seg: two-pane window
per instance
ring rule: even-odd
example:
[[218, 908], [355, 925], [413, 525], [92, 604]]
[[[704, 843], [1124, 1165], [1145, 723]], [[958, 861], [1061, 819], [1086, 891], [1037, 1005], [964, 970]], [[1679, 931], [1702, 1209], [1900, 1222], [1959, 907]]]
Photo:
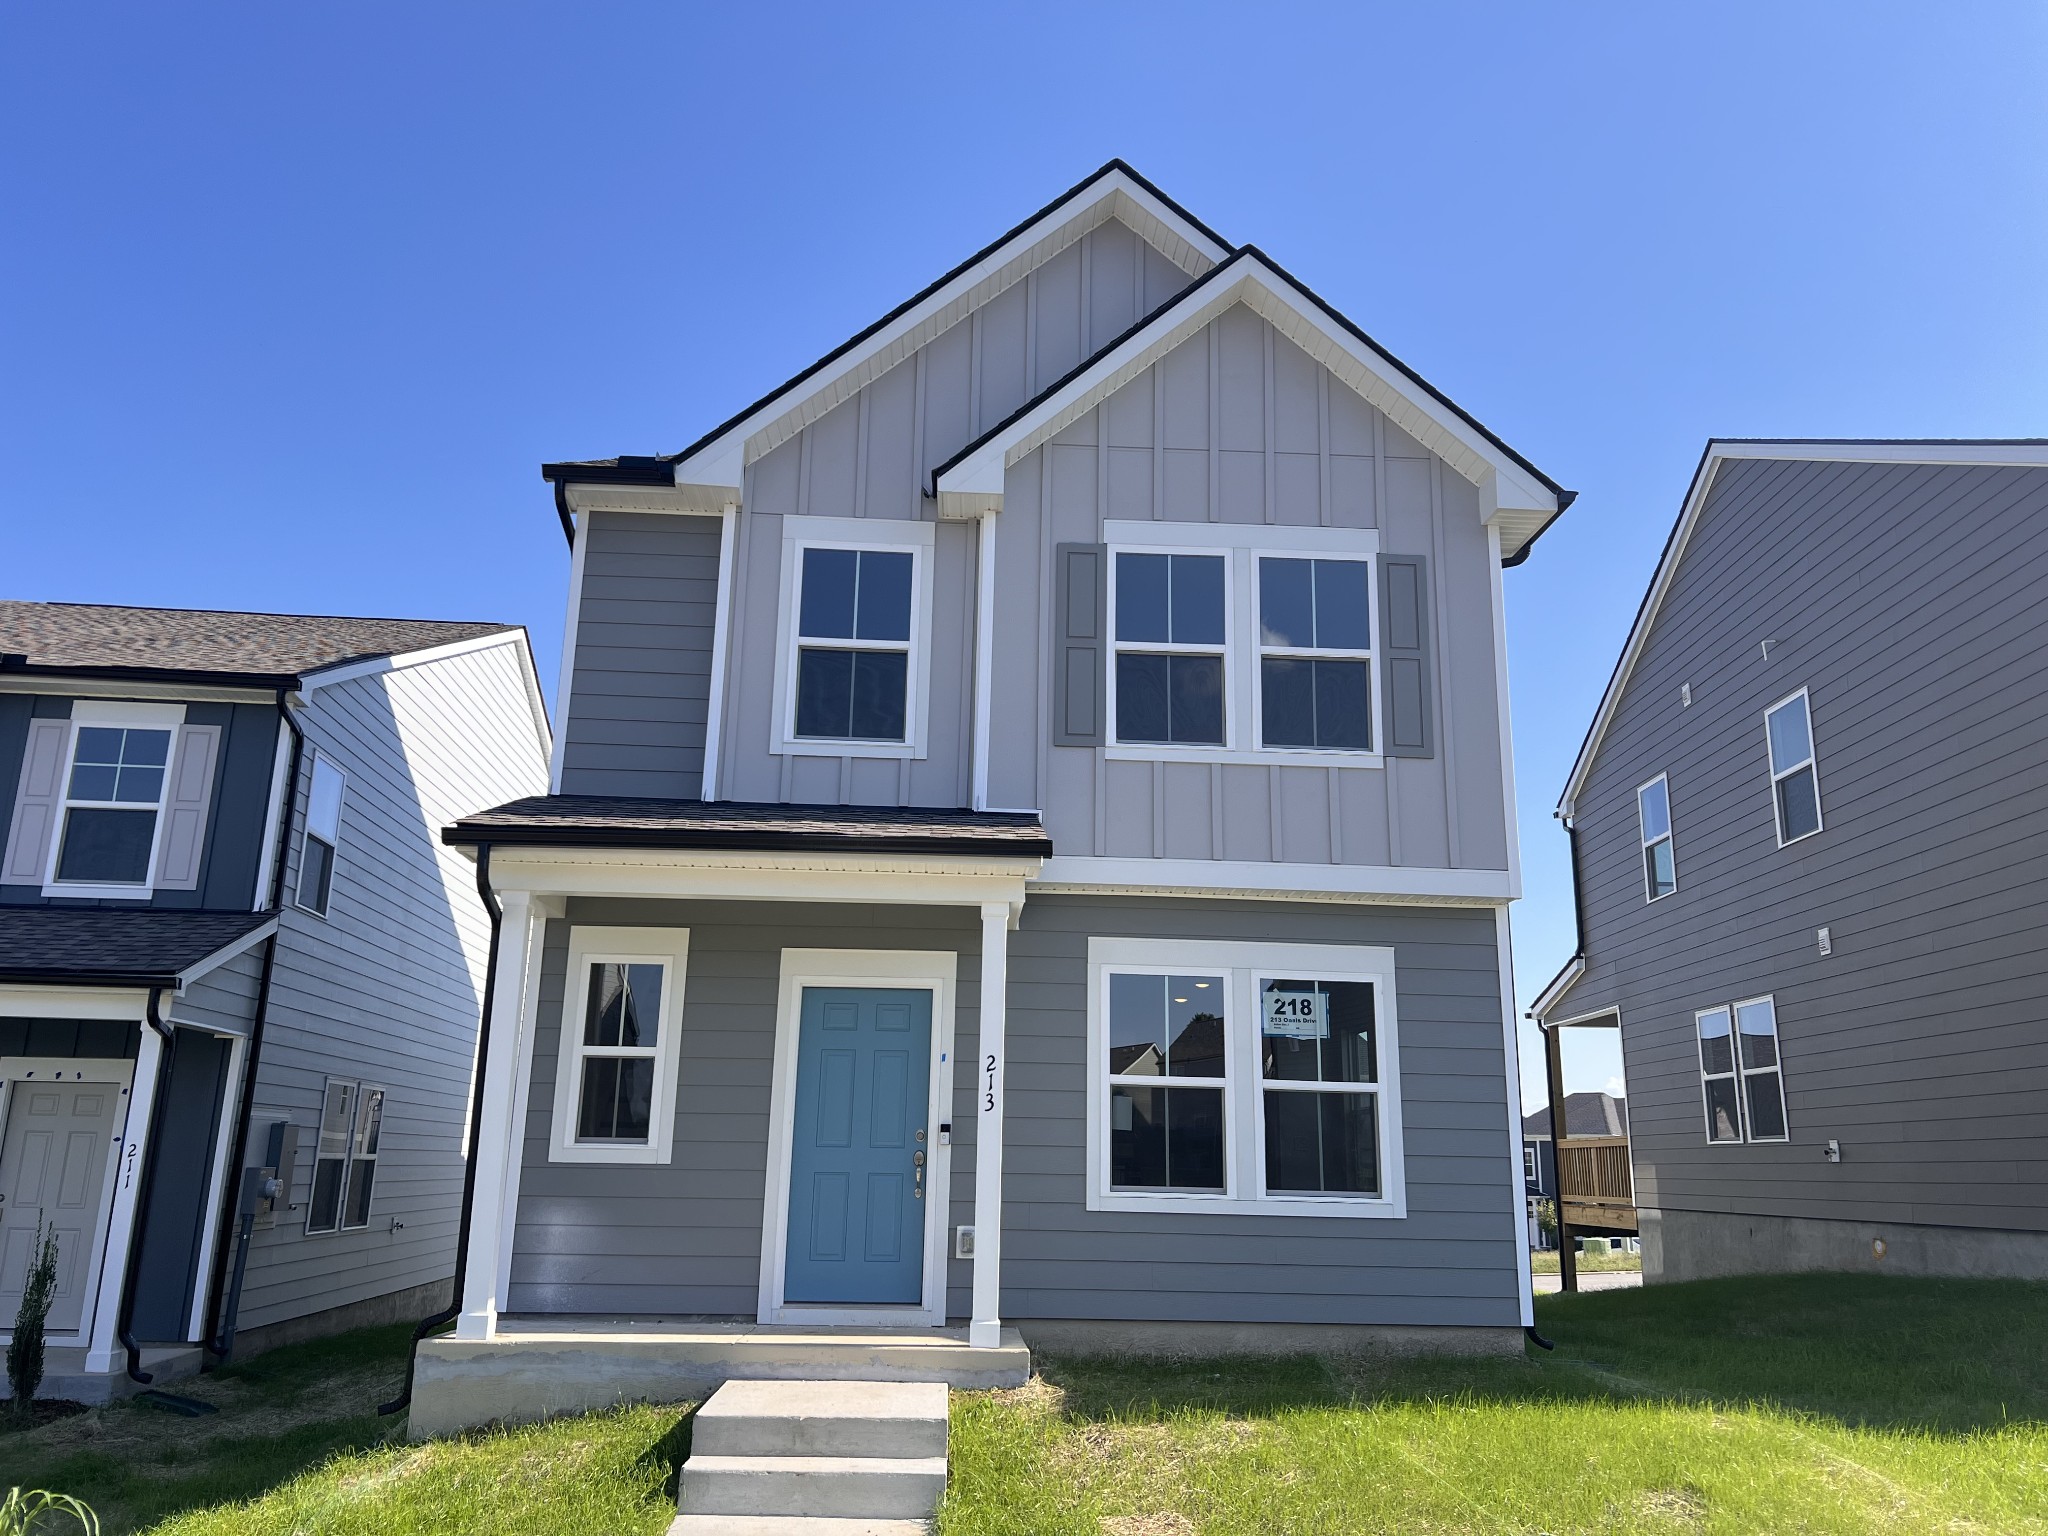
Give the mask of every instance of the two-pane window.
[[1766, 714], [1766, 734], [1778, 839], [1781, 846], [1821, 831], [1822, 823], [1808, 696], [1804, 689], [1770, 708]]
[[578, 929], [572, 931], [570, 964], [562, 1016], [552, 1155], [556, 1161], [662, 1162], [669, 1157], [675, 1109], [675, 1081], [687, 932], [679, 929]]
[[1675, 891], [1676, 883], [1668, 781], [1661, 775], [1638, 789], [1639, 828], [1643, 857], [1646, 899], [1654, 901]]
[[1370, 566], [1368, 561], [1259, 556], [1260, 734], [1263, 747], [1365, 750], [1371, 749], [1371, 633]]
[[1219, 1211], [1384, 1215], [1400, 1205], [1397, 1110], [1384, 1086], [1392, 1080], [1391, 960], [1386, 951], [1341, 947], [1099, 939], [1090, 942], [1095, 984], [1089, 1022], [1097, 1076], [1091, 1086], [1091, 1209], [1143, 1209], [1163, 1204]]
[[306, 1230], [310, 1234], [364, 1228], [368, 1223], [380, 1144], [385, 1090], [356, 1082], [330, 1079], [324, 1096]]
[[303, 909], [324, 916], [329, 906], [339, 834], [339, 827], [345, 783], [343, 772], [324, 755], [315, 755], [307, 804], [295, 901]]
[[1695, 1016], [1699, 1048], [1707, 1140], [1711, 1142], [1770, 1142], [1788, 1138], [1774, 999], [1767, 996], [1701, 1010]]
[[910, 550], [803, 547], [800, 561], [793, 735], [807, 739], [903, 743], [909, 739], [916, 556]]
[[1116, 739], [1125, 743], [1223, 745], [1226, 740], [1227, 561], [1223, 555], [1118, 551], [1115, 564]]
[[64, 804], [54, 857], [53, 879], [60, 884], [146, 888], [150, 884], [159, 824], [167, 785], [174, 730], [155, 726], [81, 723], [74, 730], [64, 786]]

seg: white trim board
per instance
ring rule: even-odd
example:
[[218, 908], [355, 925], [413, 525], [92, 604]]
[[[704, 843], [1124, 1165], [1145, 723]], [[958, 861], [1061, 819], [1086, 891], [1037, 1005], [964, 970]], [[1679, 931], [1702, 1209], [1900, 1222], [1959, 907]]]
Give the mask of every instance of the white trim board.
[[1721, 466], [1728, 462], [1757, 459], [1853, 463], [2025, 467], [2048, 466], [2048, 439], [2006, 441], [1974, 440], [1861, 442], [1805, 440], [1712, 440], [1707, 443], [1656, 569], [1558, 801], [1556, 815], [1571, 818], [1595, 756], [1646, 642]]
[[1488, 905], [1515, 899], [1520, 894], [1509, 871], [1183, 859], [1160, 859], [1055, 855], [1028, 884], [1033, 893], [1055, 887], [1079, 891], [1113, 888], [1138, 892], [1226, 897], [1258, 895], [1314, 900], [1345, 899], [1382, 902], [1447, 901]]
[[[757, 1316], [763, 1325], [806, 1323], [821, 1326], [943, 1326], [946, 1314], [946, 1271], [951, 1191], [950, 1144], [942, 1145], [937, 1126], [951, 1119], [953, 1050], [958, 955], [952, 951], [843, 950], [786, 948], [781, 952]], [[810, 986], [887, 987], [928, 990], [932, 993], [931, 1052], [928, 1104], [923, 1293], [918, 1306], [827, 1306], [784, 1303], [790, 1174], [802, 990]]]

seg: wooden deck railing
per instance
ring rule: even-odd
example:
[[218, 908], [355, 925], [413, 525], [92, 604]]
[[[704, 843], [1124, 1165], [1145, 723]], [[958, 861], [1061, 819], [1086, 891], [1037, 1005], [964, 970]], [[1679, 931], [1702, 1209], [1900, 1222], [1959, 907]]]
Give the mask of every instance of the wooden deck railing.
[[1556, 1144], [1560, 1193], [1566, 1201], [1631, 1203], [1632, 1199], [1629, 1146], [1627, 1137], [1573, 1137]]

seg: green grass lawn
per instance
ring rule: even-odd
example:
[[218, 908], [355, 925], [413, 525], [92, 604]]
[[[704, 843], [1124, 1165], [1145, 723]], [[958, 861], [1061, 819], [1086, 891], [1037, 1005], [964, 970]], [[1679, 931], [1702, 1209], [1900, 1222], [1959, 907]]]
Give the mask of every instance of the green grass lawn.
[[[1050, 1358], [1027, 1389], [954, 1396], [952, 1487], [938, 1523], [941, 1536], [1287, 1536], [1304, 1533], [1955, 1532], [2048, 1533], [2048, 1285], [1801, 1275], [1538, 1299], [1539, 1326], [1559, 1348], [1524, 1360], [1104, 1362]], [[278, 1352], [191, 1389], [222, 1401], [218, 1419], [182, 1420], [130, 1406], [0, 1439], [0, 1480], [60, 1488], [95, 1501], [114, 1533], [145, 1528], [162, 1536], [300, 1536], [483, 1532], [661, 1536], [673, 1514], [673, 1470], [687, 1451], [687, 1411], [642, 1407], [415, 1448], [367, 1410], [395, 1382], [402, 1332], [383, 1332]]]
[[[1641, 1268], [1640, 1254], [1617, 1251], [1578, 1253], [1576, 1268], [1581, 1273], [1624, 1272], [1639, 1272]], [[1555, 1250], [1531, 1253], [1531, 1273], [1554, 1275], [1560, 1272], [1559, 1254]]]

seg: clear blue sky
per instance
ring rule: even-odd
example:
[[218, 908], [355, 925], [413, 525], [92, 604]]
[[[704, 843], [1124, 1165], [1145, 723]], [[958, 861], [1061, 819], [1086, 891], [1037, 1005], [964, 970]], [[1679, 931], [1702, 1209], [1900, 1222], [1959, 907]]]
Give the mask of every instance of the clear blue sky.
[[[1582, 498], [1507, 584], [1528, 898], [1516, 912], [1518, 983], [1526, 1001], [1571, 949], [1565, 843], [1548, 814], [1708, 435], [2019, 435], [2048, 433], [2048, 9], [2039, 5], [967, 6], [698, 6], [12, 4], [0, 9], [0, 513], [7, 531], [0, 592], [32, 598], [501, 619], [530, 625], [545, 677], [553, 678], [567, 572], [540, 460], [674, 449], [811, 360], [1109, 157], [1123, 155], [1234, 242], [1257, 242]], [[1590, 1055], [1572, 1086], [1600, 1087], [1614, 1066]]]

